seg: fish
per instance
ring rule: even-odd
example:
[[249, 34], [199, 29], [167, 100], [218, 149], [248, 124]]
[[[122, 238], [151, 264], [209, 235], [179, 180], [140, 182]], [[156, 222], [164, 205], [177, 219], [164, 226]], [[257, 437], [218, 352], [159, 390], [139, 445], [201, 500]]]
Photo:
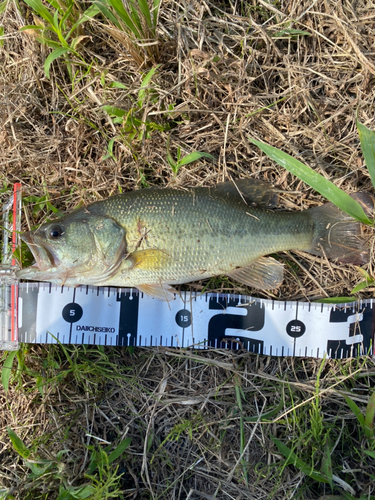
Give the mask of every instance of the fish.
[[[240, 179], [234, 182], [225, 182], [212, 187], [199, 187], [183, 190], [168, 188], [149, 188], [115, 195], [77, 209], [58, 219], [43, 224], [36, 230], [23, 233], [21, 237], [31, 250], [36, 263], [17, 272], [19, 279], [51, 282], [55, 284], [69, 286], [88, 285], [118, 287], [136, 287], [142, 292], [160, 300], [174, 300], [176, 291], [173, 285], [192, 282], [220, 275], [225, 275], [242, 284], [259, 290], [276, 289], [283, 281], [283, 264], [270, 255], [281, 251], [298, 250], [344, 263], [363, 265], [369, 261], [369, 252], [361, 232], [361, 224], [331, 203], [301, 211], [292, 212], [276, 210], [279, 192], [262, 181], [251, 179]], [[372, 199], [365, 193], [356, 193], [352, 196], [369, 209], [373, 206]]]

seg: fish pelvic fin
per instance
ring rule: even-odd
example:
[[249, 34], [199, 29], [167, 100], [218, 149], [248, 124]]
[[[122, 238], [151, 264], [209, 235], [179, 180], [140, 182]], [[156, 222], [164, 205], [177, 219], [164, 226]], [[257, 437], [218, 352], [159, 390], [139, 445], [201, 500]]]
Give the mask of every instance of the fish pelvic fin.
[[228, 273], [228, 276], [239, 282], [254, 288], [262, 290], [273, 289], [279, 287], [283, 280], [284, 265], [271, 257], [261, 257], [248, 266], [236, 269], [230, 273]]
[[136, 285], [139, 291], [152, 297], [160, 300], [169, 302], [175, 300], [175, 294], [178, 294], [178, 291], [169, 285], [167, 284], [155, 284], [149, 285], [146, 284], [142, 285]]
[[[314, 233], [311, 248], [304, 250], [314, 255], [321, 256], [344, 263], [352, 264], [360, 266], [369, 262], [369, 249], [362, 235], [362, 228], [360, 223], [331, 203], [328, 203], [318, 207], [310, 209], [309, 213], [313, 219], [314, 223]], [[367, 214], [370, 216], [374, 208], [374, 202], [370, 195], [358, 192], [351, 195], [351, 197], [360, 203]]]

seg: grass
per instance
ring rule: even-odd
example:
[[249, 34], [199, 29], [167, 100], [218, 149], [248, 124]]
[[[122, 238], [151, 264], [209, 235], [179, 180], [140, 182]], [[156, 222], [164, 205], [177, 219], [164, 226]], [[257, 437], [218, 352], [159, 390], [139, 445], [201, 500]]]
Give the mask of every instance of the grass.
[[[269, 181], [282, 191], [280, 205], [284, 210], [303, 210], [322, 204], [333, 183], [339, 204], [365, 223], [373, 220], [344, 195], [359, 191], [374, 193], [374, 111], [373, 2], [358, 1], [355, 5], [333, 0], [273, 2], [202, 3], [93, 1], [11, 1], [0, 2], [0, 89], [1, 199], [6, 200], [14, 182], [21, 180], [24, 191], [25, 229], [81, 205], [118, 193], [150, 186], [183, 188], [213, 184], [229, 178], [252, 177]], [[375, 371], [372, 360], [366, 357], [341, 361], [255, 356], [245, 351], [213, 350], [195, 353], [153, 348], [132, 350], [81, 346], [24, 346], [16, 353], [3, 353], [1, 359], [0, 500], [97, 498], [172, 499], [257, 499], [373, 500], [375, 471], [374, 410]], [[373, 263], [359, 269], [300, 253], [278, 255], [288, 269], [283, 285], [276, 291], [259, 293], [259, 297], [289, 300], [338, 300], [337, 297], [371, 298], [375, 289]], [[232, 280], [217, 277], [190, 285], [193, 291], [249, 293]], [[373, 228], [364, 228], [371, 247]]]

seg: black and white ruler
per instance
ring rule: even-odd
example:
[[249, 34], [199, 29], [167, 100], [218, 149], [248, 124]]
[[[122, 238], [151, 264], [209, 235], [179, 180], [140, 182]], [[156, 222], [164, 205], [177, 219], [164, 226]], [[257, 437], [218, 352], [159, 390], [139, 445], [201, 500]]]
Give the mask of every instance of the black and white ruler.
[[153, 346], [246, 349], [254, 353], [276, 356], [291, 356], [344, 358], [372, 353], [375, 312], [374, 301], [370, 300], [343, 305], [274, 301], [244, 296], [207, 293], [200, 295], [183, 292], [172, 301], [164, 302], [150, 297], [132, 289], [84, 286], [75, 288], [60, 287], [46, 283], [20, 283], [18, 287], [18, 340], [22, 342], [46, 344], [52, 343], [109, 345], [116, 346]]
[[235, 295], [201, 294], [182, 293], [172, 301], [164, 302], [150, 297], [132, 289], [84, 286], [75, 288], [60, 287], [47, 283], [19, 283], [15, 277], [16, 262], [12, 254], [18, 246], [21, 214], [21, 186], [15, 183], [13, 195], [3, 206], [3, 230], [2, 261], [0, 268], [0, 350], [13, 350], [18, 348], [19, 342], [45, 344], [57, 343], [68, 344], [85, 344], [119, 346], [149, 346], [246, 349], [254, 353], [278, 356], [321, 357], [342, 358], [373, 354], [375, 322], [375, 309], [373, 299], [343, 305], [276, 301]]

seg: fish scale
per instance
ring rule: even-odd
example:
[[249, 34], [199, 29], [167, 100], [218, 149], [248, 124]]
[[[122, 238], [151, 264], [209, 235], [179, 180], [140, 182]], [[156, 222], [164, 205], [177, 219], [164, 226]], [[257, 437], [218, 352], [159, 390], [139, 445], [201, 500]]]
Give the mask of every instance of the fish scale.
[[[292, 248], [304, 249], [311, 245], [313, 223], [308, 212], [292, 213], [278, 213], [249, 207], [241, 201], [227, 200], [214, 196], [201, 196], [194, 193], [165, 189], [157, 190], [136, 191], [126, 196], [119, 195], [92, 205], [88, 209], [90, 213], [103, 216], [110, 216], [126, 229], [127, 250], [130, 254], [136, 250], [158, 249], [166, 253], [163, 269], [146, 269], [136, 268], [129, 272], [126, 264], [119, 274], [109, 280], [107, 285], [126, 286], [134, 286], [138, 284], [163, 282], [173, 284], [191, 281], [215, 275], [228, 273], [237, 267], [245, 267], [260, 256]], [[146, 236], [142, 237], [139, 230], [140, 220]]]

